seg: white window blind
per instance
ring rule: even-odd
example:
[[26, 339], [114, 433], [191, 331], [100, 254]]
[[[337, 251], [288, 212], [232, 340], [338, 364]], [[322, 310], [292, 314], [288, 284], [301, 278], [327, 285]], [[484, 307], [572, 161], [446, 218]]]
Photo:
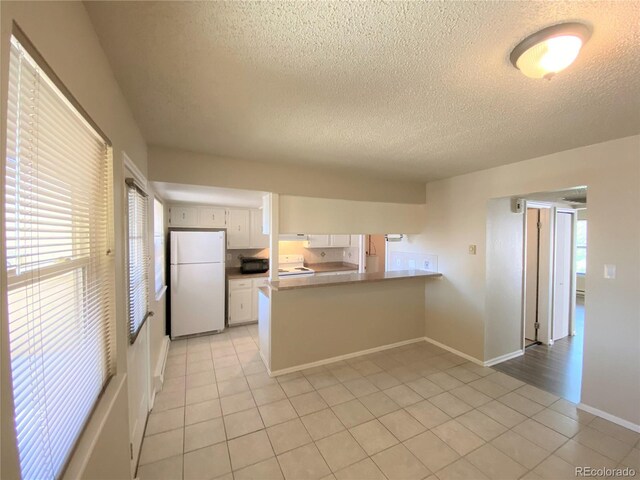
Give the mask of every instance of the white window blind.
[[165, 257], [164, 234], [164, 209], [163, 205], [158, 199], [154, 198], [154, 253], [155, 275], [155, 290], [156, 296], [160, 295], [165, 287]]
[[113, 262], [109, 253], [112, 247], [111, 224], [111, 148], [54, 83], [41, 59], [38, 64], [17, 39], [11, 38], [7, 116], [6, 193], [4, 205], [8, 286], [7, 295], [11, 367], [17, 441], [22, 479], [52, 479], [60, 476], [96, 402], [112, 374], [113, 369], [110, 344], [113, 313]]
[[134, 343], [136, 338], [148, 315], [148, 293], [149, 289], [148, 276], [149, 255], [148, 250], [148, 225], [147, 221], [148, 199], [146, 194], [135, 182], [132, 178], [127, 178], [128, 192], [128, 238], [129, 242], [128, 263], [128, 295], [130, 343]]

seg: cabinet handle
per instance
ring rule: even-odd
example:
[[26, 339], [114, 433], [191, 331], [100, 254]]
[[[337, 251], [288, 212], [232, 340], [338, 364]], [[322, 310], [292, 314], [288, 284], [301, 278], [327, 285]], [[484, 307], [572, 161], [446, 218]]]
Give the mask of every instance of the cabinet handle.
[[238, 231], [242, 230], [241, 229], [241, 227], [239, 224], [238, 226]]
[[243, 304], [242, 303], [240, 305], [242, 311], [243, 308]]
[[184, 221], [186, 214], [186, 212], [183, 212], [182, 214], [182, 218]]
[[212, 220], [216, 221], [215, 220], [215, 214], [212, 214]]

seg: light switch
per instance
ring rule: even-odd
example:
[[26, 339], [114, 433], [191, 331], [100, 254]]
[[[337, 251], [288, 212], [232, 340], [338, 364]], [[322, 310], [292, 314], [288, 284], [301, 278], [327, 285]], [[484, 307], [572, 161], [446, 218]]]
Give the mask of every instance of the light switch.
[[612, 264], [605, 264], [604, 267], [604, 278], [607, 279], [615, 279], [616, 275], [616, 265]]
[[476, 251], [477, 249], [476, 245], [472, 245], [474, 244], [470, 245], [469, 246], [469, 254], [472, 255], [476, 255]]

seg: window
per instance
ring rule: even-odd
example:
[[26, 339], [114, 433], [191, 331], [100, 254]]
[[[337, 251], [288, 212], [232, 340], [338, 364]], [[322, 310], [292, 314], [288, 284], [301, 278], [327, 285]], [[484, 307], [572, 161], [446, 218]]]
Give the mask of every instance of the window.
[[110, 144], [75, 105], [75, 100], [65, 90], [20, 32], [11, 37], [7, 112], [6, 191], [4, 202], [9, 343], [16, 433], [22, 479], [51, 479], [60, 477], [79, 437], [113, 371], [111, 354], [111, 325], [114, 313], [113, 285], [111, 184], [112, 164]]
[[586, 274], [587, 234], [587, 220], [577, 220], [576, 243], [576, 274]]
[[162, 203], [156, 198], [154, 198], [154, 253], [155, 275], [155, 291], [156, 297], [159, 297], [165, 288], [165, 258], [164, 235], [164, 208]]
[[137, 184], [133, 178], [127, 178], [128, 196], [128, 290], [129, 330], [130, 341], [132, 345], [149, 314], [148, 305], [148, 266], [149, 262], [148, 247], [148, 224], [147, 220], [148, 200], [147, 196], [143, 189]]

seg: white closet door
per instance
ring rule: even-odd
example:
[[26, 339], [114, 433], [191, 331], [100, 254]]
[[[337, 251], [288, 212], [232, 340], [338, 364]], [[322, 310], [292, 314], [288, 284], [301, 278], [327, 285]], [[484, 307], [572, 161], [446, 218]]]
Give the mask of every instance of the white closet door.
[[557, 215], [556, 228], [556, 243], [555, 272], [553, 304], [553, 341], [558, 340], [569, 335], [569, 326], [571, 299], [571, 256], [572, 234], [572, 214], [559, 212]]

